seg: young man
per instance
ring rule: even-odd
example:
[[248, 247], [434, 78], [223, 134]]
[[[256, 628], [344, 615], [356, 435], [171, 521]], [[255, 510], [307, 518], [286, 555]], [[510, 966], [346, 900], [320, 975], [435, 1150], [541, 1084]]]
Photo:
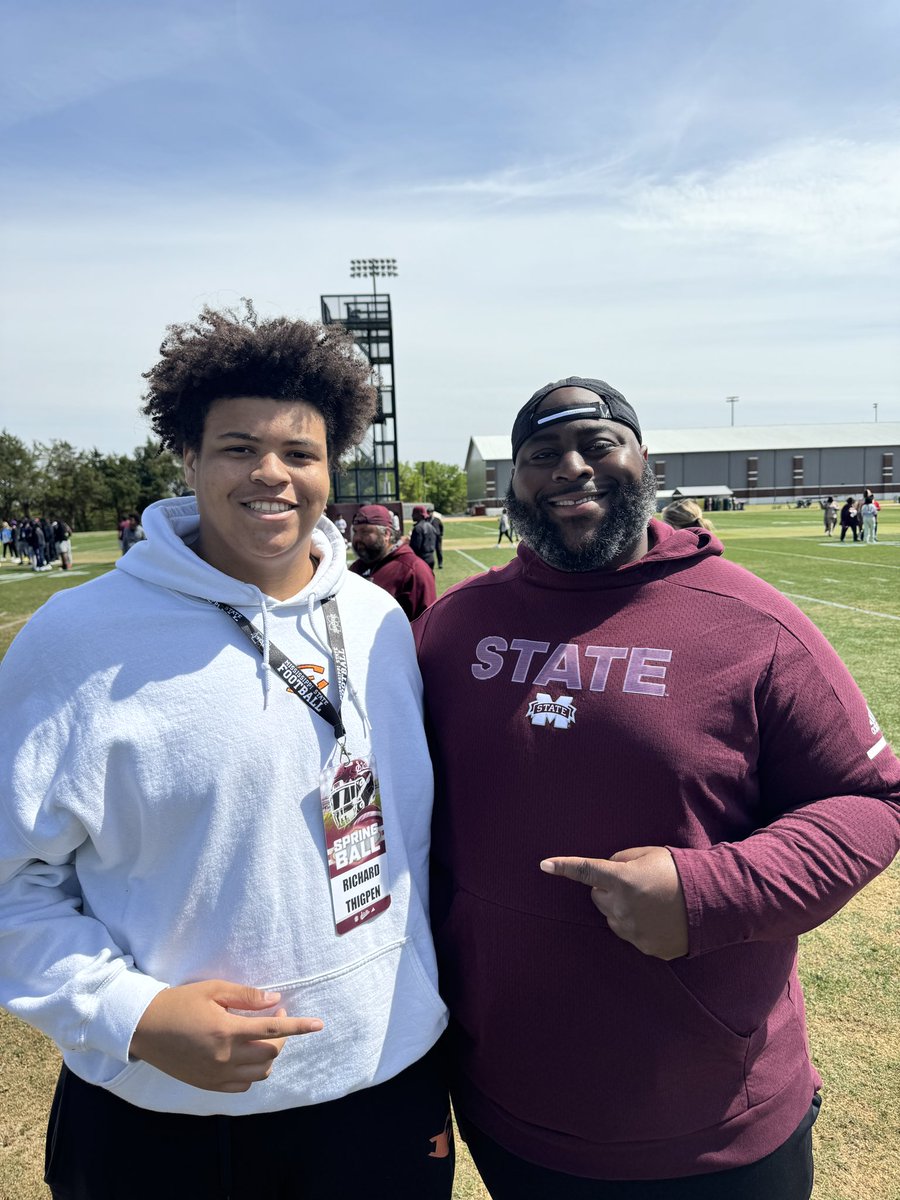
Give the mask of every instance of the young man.
[[653, 519], [656, 488], [635, 412], [619, 393], [600, 380], [571, 378], [538, 390], [515, 419], [509, 511], [523, 539], [514, 561], [446, 592], [415, 624], [438, 787], [433, 838], [433, 921], [444, 995], [450, 1008], [455, 1113], [493, 1198], [515, 1200], [807, 1200], [812, 1186], [811, 1138], [820, 1082], [808, 1054], [796, 963], [798, 935], [822, 923], [890, 862], [900, 846], [900, 767], [849, 674], [817, 629], [775, 589], [721, 557], [722, 545], [705, 529], [676, 530]]
[[[361, 437], [375, 408], [367, 371], [345, 332], [285, 319], [258, 320], [249, 304], [242, 315], [204, 310], [196, 324], [171, 327], [149, 381], [145, 409], [164, 445], [183, 454], [185, 475], [196, 496], [159, 501], [145, 512], [147, 535], [105, 577], [58, 595], [32, 618], [1, 664], [0, 702], [15, 755], [4, 757], [0, 814], [0, 921], [4, 945], [0, 1000], [55, 1039], [65, 1058], [48, 1133], [47, 1182], [60, 1200], [353, 1195], [449, 1197], [453, 1179], [447, 1098], [432, 1048], [445, 1025], [424, 901], [432, 776], [421, 724], [421, 690], [408, 622], [388, 598], [346, 571], [343, 540], [322, 514], [329, 492], [329, 465]], [[48, 673], [30, 670], [35, 646], [58, 643], [64, 631], [67, 651]]]
[[391, 512], [384, 505], [365, 505], [354, 514], [351, 530], [351, 542], [358, 559], [349, 567], [352, 572], [372, 581], [394, 597], [410, 621], [419, 616], [436, 599], [436, 587], [433, 571], [405, 544], [396, 544]]

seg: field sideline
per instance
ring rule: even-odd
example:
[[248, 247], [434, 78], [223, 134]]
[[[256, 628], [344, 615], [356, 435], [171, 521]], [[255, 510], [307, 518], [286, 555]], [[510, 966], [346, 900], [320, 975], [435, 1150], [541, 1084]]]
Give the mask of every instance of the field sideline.
[[[896, 1123], [900, 1090], [900, 861], [895, 864], [830, 922], [802, 939], [801, 962], [813, 1055], [824, 1081], [822, 1114], [815, 1128], [817, 1164], [816, 1200], [897, 1200], [900, 1160]], [[900, 689], [897, 685], [900, 637], [900, 506], [882, 507], [878, 544], [865, 545], [825, 538], [819, 509], [753, 508], [740, 513], [712, 514], [729, 556], [788, 595], [817, 624], [848, 665], [894, 747], [900, 744]], [[45, 1037], [0, 1011], [0, 1200], [46, 1200], [49, 1194], [42, 1181], [44, 1125], [59, 1059]], [[119, 551], [114, 532], [74, 535], [74, 570], [41, 574], [4, 562], [0, 568], [0, 656], [35, 609], [59, 589], [75, 586], [110, 569]], [[496, 519], [463, 518], [446, 521], [443, 570], [436, 573], [439, 591], [480, 571], [506, 562], [515, 550], [506, 542], [498, 548]], [[464, 1153], [460, 1155], [454, 1200], [486, 1200], [487, 1196]], [[49, 648], [47, 667], [63, 649]]]

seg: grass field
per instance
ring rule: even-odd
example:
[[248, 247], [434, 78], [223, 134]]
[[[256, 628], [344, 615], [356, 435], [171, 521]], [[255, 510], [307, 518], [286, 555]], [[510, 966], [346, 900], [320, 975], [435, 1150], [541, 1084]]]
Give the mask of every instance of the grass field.
[[[822, 1114], [815, 1128], [817, 1164], [816, 1200], [896, 1200], [900, 1194], [900, 1144], [896, 1135], [900, 1089], [900, 862], [890, 869], [825, 926], [802, 938], [801, 962], [813, 1055], [824, 1081]], [[900, 641], [900, 507], [883, 506], [877, 545], [846, 543], [824, 537], [819, 511], [763, 508], [714, 515], [729, 558], [742, 564], [791, 597], [823, 631], [850, 668], [893, 745], [900, 743], [900, 691], [896, 682]], [[37, 1200], [49, 1195], [41, 1181], [44, 1125], [59, 1059], [47, 1040], [7, 1014], [0, 1013], [0, 1200]], [[0, 566], [0, 654], [34, 610], [58, 589], [76, 585], [108, 569], [118, 553], [115, 533], [75, 535], [73, 572], [31, 573], [26, 567]], [[437, 573], [439, 591], [471, 575], [508, 560], [515, 548], [496, 545], [497, 527], [492, 519], [459, 519], [446, 522], [443, 570]], [[486, 1200], [486, 1194], [463, 1152], [457, 1176], [455, 1200]]]

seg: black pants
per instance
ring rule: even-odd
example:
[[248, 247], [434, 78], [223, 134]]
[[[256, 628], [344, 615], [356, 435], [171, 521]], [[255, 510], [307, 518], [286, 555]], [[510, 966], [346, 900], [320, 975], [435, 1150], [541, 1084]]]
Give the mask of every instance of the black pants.
[[434, 1051], [390, 1081], [327, 1103], [280, 1112], [234, 1117], [158, 1113], [136, 1107], [62, 1069], [53, 1103], [48, 1130], [45, 1177], [55, 1200], [344, 1200], [451, 1200], [455, 1158], [447, 1093], [438, 1055]]
[[509, 1153], [456, 1113], [457, 1123], [492, 1200], [810, 1200], [813, 1183], [813, 1169], [811, 1129], [818, 1113], [820, 1098], [816, 1095], [804, 1119], [783, 1145], [756, 1163], [729, 1170], [682, 1178], [639, 1181], [607, 1181], [582, 1178], [537, 1166]]

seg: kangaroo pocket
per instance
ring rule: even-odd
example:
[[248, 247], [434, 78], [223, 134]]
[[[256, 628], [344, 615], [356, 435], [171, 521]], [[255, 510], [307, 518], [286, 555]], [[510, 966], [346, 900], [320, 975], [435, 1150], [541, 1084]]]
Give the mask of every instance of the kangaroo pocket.
[[442, 991], [454, 1021], [458, 1068], [469, 1083], [488, 1100], [520, 1121], [594, 1141], [627, 1141], [677, 1137], [721, 1122], [748, 1108], [744, 1074], [750, 1038], [732, 1031], [705, 1008], [664, 961], [647, 957], [611, 933], [600, 915], [587, 912], [585, 923], [563, 923], [501, 907], [461, 891], [456, 894], [446, 922], [436, 934]]
[[143, 1063], [132, 1064], [105, 1086], [124, 1099], [148, 1109], [203, 1114], [223, 1113], [235, 1115], [320, 1103], [388, 1079], [424, 1055], [439, 1037], [446, 1021], [446, 1010], [432, 983], [414, 941], [410, 937], [383, 947], [340, 969], [308, 979], [263, 981], [258, 986], [282, 993], [279, 1005], [291, 1016], [319, 1016], [325, 1024], [321, 1032], [288, 1038], [268, 1079], [255, 1083], [247, 1093], [232, 1095], [208, 1092], [181, 1083]]

